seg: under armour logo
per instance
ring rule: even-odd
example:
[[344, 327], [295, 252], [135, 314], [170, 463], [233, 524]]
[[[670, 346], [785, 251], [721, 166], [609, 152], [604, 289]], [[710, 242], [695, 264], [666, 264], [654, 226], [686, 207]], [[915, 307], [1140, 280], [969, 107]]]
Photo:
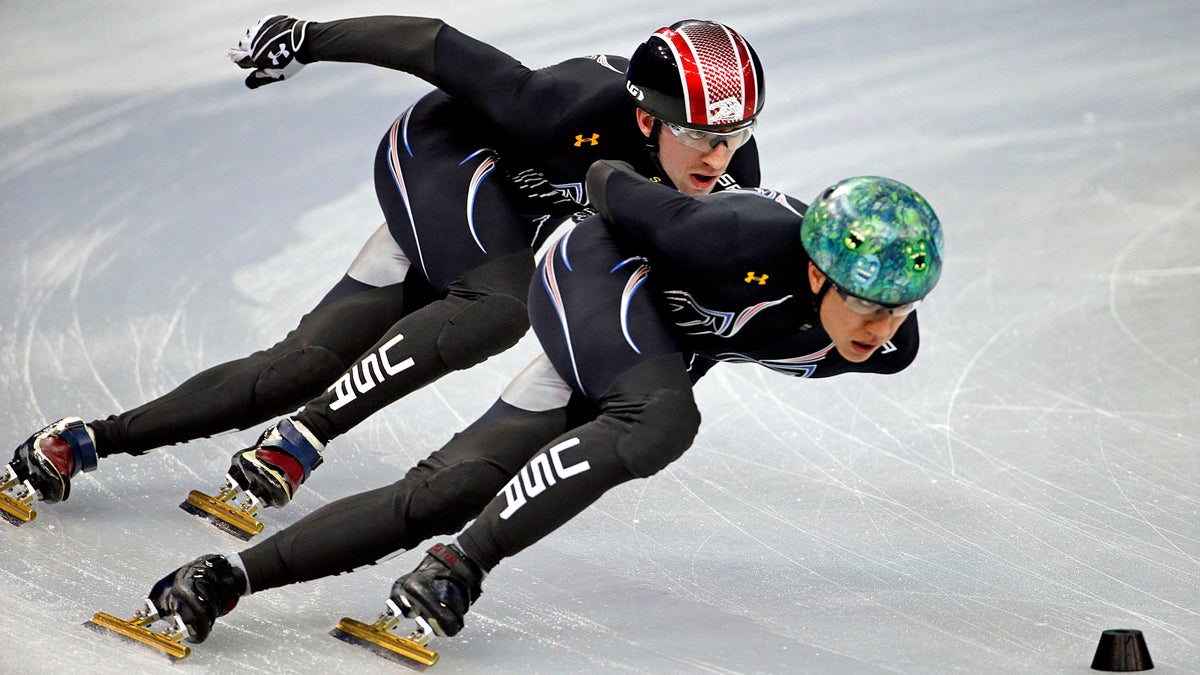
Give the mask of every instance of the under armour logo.
[[291, 55], [287, 48], [286, 44], [282, 43], [279, 46], [279, 51], [275, 52], [268, 52], [268, 56], [271, 60], [273, 65], [279, 66], [279, 58], [289, 58]]
[[757, 275], [752, 271], [747, 274], [744, 280], [747, 284], [756, 282], [760, 285], [765, 285], [767, 280], [770, 276], [767, 274]]
[[585, 142], [592, 146], [598, 145], [599, 133], [594, 133], [589, 137], [585, 138], [582, 134], [576, 135], [575, 140], [574, 147], [581, 147]]

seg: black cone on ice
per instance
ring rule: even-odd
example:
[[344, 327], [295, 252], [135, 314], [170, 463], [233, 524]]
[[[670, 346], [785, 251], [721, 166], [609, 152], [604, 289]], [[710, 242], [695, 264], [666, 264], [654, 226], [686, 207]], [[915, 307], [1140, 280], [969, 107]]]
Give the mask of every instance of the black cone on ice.
[[1103, 631], [1095, 653], [1091, 668], [1096, 670], [1116, 672], [1128, 672], [1148, 670], [1154, 668], [1144, 636], [1140, 630], [1128, 629], [1111, 629]]

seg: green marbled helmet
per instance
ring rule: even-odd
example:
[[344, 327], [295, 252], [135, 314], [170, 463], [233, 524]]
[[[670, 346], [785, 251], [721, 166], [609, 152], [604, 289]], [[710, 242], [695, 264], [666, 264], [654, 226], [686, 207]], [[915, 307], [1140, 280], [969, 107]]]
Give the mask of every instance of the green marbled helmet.
[[863, 299], [889, 306], [896, 306], [919, 301], [933, 289], [940, 277], [944, 242], [939, 220], [926, 200], [913, 189], [895, 180], [872, 175], [843, 180], [823, 191], [808, 209], [801, 227], [802, 244], [816, 267], [843, 291]]

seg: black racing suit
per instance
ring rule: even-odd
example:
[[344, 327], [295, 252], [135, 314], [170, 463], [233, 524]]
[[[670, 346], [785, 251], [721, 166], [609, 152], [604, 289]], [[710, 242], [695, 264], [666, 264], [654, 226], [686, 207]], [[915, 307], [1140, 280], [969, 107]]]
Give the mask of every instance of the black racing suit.
[[347, 571], [472, 523], [458, 538], [464, 552], [486, 570], [562, 525], [618, 483], [657, 472], [688, 449], [700, 423], [692, 392], [692, 383], [719, 361], [752, 362], [797, 377], [825, 377], [849, 373], [895, 373], [910, 365], [920, 346], [916, 314], [909, 315], [892, 340], [861, 364], [843, 360], [819, 323], [799, 231], [805, 204], [772, 190], [732, 191], [694, 199], [602, 164], [589, 176], [589, 190], [601, 214], [580, 223], [551, 246], [530, 287], [530, 317], [549, 361], [541, 367], [561, 383], [558, 406], [540, 404], [518, 380], [486, 414], [394, 484], [331, 503], [240, 555], [255, 591]]
[[[132, 410], [91, 423], [101, 457], [119, 452], [138, 454], [154, 448], [253, 425], [306, 406], [297, 417], [324, 442], [332, 439], [388, 404], [454, 370], [465, 369], [514, 345], [529, 327], [525, 303], [535, 250], [564, 218], [586, 208], [584, 180], [588, 166], [598, 158], [622, 159], [650, 178], [667, 183], [636, 123], [634, 102], [625, 89], [625, 58], [610, 56], [575, 58], [536, 71], [437, 20], [406, 17], [370, 17], [310, 24], [298, 57], [305, 62], [325, 60], [369, 63], [413, 73], [439, 87], [402, 114], [383, 136], [375, 162], [375, 185], [387, 226], [373, 237], [344, 277], [283, 341], [261, 352], [202, 371], [165, 395]], [[718, 187], [759, 184], [758, 151], [753, 143], [739, 150]]]

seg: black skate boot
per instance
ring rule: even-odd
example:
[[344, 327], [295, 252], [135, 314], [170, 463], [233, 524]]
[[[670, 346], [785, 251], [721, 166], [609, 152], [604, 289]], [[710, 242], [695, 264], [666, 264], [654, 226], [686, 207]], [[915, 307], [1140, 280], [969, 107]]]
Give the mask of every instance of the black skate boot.
[[469, 560], [455, 544], [437, 544], [428, 551], [427, 555], [414, 571], [401, 577], [394, 583], [391, 593], [391, 599], [408, 618], [422, 618], [431, 626], [436, 634], [442, 636], [453, 636], [463, 629], [465, 615], [469, 608], [481, 594], [481, 582], [485, 575], [473, 561]]
[[290, 501], [299, 487], [323, 460], [321, 453], [325, 447], [301, 423], [285, 418], [265, 431], [260, 437], [255, 447], [237, 452], [233, 457], [229, 475], [242, 489], [247, 491], [269, 506], [282, 507]]
[[18, 480], [29, 484], [35, 491], [39, 499], [48, 503], [56, 503], [69, 498], [71, 485], [70, 479], [81, 471], [88, 472], [95, 470], [98, 459], [92, 430], [77, 417], [63, 418], [34, 434], [17, 448], [9, 465]]
[[218, 555], [206, 555], [168, 574], [156, 583], [149, 593], [149, 600], [154, 606], [160, 617], [167, 618], [177, 614], [188, 631], [188, 642], [201, 643], [208, 637], [217, 618], [230, 612], [247, 589], [247, 581], [243, 572], [231, 564], [226, 557]]

